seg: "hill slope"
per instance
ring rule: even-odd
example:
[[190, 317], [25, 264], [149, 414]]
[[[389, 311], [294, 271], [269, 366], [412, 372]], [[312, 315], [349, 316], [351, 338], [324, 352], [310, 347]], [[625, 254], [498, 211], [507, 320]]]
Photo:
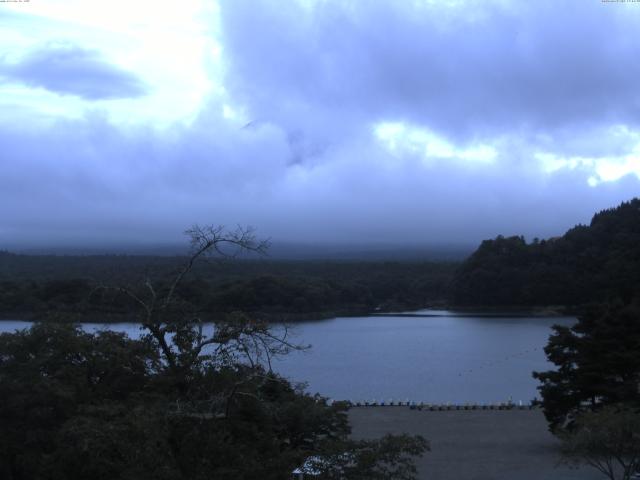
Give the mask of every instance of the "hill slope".
[[508, 237], [498, 236], [495, 240], [484, 240], [479, 247], [459, 268], [452, 283], [451, 295], [453, 303], [460, 306], [471, 305], [503, 306], [516, 305], [578, 305], [616, 297], [626, 301], [640, 292], [640, 199], [635, 198], [614, 208], [596, 213], [588, 226], [578, 225], [568, 231], [561, 237], [527, 243], [523, 237]]

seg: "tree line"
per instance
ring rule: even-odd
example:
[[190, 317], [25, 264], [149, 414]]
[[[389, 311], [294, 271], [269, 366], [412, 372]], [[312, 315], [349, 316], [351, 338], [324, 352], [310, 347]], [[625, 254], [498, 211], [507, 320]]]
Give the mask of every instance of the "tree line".
[[[293, 321], [302, 319], [366, 313], [377, 310], [411, 309], [444, 302], [456, 263], [412, 262], [264, 261], [253, 260], [219, 261], [195, 265], [191, 276], [183, 281], [176, 293], [187, 302], [197, 305], [202, 315], [214, 318], [239, 309], [268, 319]], [[131, 299], [99, 290], [98, 286], [116, 282], [133, 285], [146, 277], [157, 279], [160, 289], [171, 281], [169, 273], [178, 270], [185, 257], [144, 257], [110, 256], [66, 257], [13, 255], [6, 252], [0, 255], [0, 313], [6, 317], [43, 319], [96, 320], [105, 321], [126, 319], [131, 309]]]
[[521, 236], [505, 237], [499, 236], [492, 240], [484, 240], [476, 251], [459, 267], [451, 284], [450, 298], [455, 305], [523, 306], [546, 305], [578, 306], [596, 302], [608, 301], [615, 298], [628, 303], [640, 287], [640, 200], [636, 198], [610, 209], [604, 210], [594, 215], [589, 225], [578, 225], [566, 232], [563, 236], [544, 240], [535, 239], [529, 243]]

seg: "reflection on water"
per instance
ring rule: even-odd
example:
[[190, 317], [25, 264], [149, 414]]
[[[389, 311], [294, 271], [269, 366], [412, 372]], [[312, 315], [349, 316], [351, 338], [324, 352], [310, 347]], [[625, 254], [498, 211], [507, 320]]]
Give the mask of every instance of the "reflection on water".
[[[531, 376], [531, 371], [550, 369], [543, 351], [553, 324], [571, 325], [576, 319], [566, 317], [546, 318], [535, 317], [521, 318], [455, 317], [445, 311], [441, 317], [375, 317], [337, 318], [325, 321], [299, 323], [293, 329], [294, 339], [301, 344], [312, 344], [308, 352], [295, 352], [274, 363], [274, 369], [295, 381], [308, 381], [308, 389], [336, 399], [367, 400], [409, 400], [431, 402], [472, 402], [529, 401], [536, 396], [536, 382]], [[134, 338], [140, 335], [139, 325], [133, 322], [106, 325], [84, 324], [86, 330], [106, 328], [127, 333]], [[0, 321], [0, 332], [29, 327], [29, 322]]]

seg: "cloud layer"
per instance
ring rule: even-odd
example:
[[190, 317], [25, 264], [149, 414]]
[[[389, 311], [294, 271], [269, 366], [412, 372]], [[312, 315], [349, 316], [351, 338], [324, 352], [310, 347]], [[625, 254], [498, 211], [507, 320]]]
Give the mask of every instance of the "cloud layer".
[[250, 106], [254, 114], [282, 121], [298, 119], [305, 109], [351, 112], [345, 117], [337, 116], [338, 122], [359, 114], [370, 120], [397, 119], [425, 125], [449, 137], [460, 138], [476, 135], [498, 135], [519, 129], [549, 132], [568, 127], [620, 122], [637, 126], [640, 110], [640, 95], [634, 79], [640, 74], [640, 63], [631, 61], [640, 51], [640, 37], [632, 34], [638, 26], [638, 11], [579, 1], [558, 2], [545, 0], [528, 5], [521, 2], [466, 2], [447, 7], [447, 2], [410, 2], [349, 2], [327, 1], [293, 5], [285, 10], [268, 1], [246, 2], [222, 1], [224, 45], [231, 67], [227, 85]]
[[[640, 96], [637, 88], [640, 12], [634, 5], [544, 1], [529, 5], [521, 2], [382, 2], [305, 1], [288, 3], [285, 10], [279, 2], [222, 0], [212, 30], [221, 52], [209, 69], [217, 80], [223, 71], [221, 87], [211, 92], [196, 118], [160, 128], [152, 123], [117, 124], [106, 109], [88, 108], [80, 119], [46, 118], [15, 108], [34, 122], [17, 124], [8, 116], [0, 117], [0, 171], [0, 243], [58, 244], [179, 241], [181, 231], [193, 223], [249, 224], [276, 240], [316, 242], [472, 243], [497, 235], [557, 236], [577, 222], [587, 222], [595, 210], [611, 206], [640, 193]], [[97, 51], [58, 46], [26, 51], [13, 67], [13, 78], [58, 92], [94, 99], [137, 97], [147, 92], [136, 76], [106, 64]]]
[[129, 98], [141, 96], [146, 93], [146, 87], [136, 76], [107, 62], [97, 51], [85, 49], [72, 44], [63, 44], [49, 43], [28, 51], [17, 61], [0, 64], [0, 76], [7, 80], [45, 89], [58, 94], [74, 95], [91, 100]]

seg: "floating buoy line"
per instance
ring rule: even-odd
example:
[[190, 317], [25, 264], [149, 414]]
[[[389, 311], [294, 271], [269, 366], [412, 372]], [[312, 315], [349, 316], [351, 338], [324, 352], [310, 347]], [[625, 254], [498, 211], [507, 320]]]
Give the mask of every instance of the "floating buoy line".
[[539, 407], [536, 401], [526, 402], [520, 401], [516, 403], [511, 400], [506, 402], [492, 403], [466, 403], [462, 404], [454, 403], [432, 403], [409, 401], [395, 401], [391, 399], [388, 401], [359, 401], [345, 400], [339, 401], [331, 399], [330, 403], [341, 403], [345, 404], [350, 408], [365, 407], [363, 408], [376, 407], [407, 407], [412, 410], [439, 411], [478, 410], [531, 410]]

